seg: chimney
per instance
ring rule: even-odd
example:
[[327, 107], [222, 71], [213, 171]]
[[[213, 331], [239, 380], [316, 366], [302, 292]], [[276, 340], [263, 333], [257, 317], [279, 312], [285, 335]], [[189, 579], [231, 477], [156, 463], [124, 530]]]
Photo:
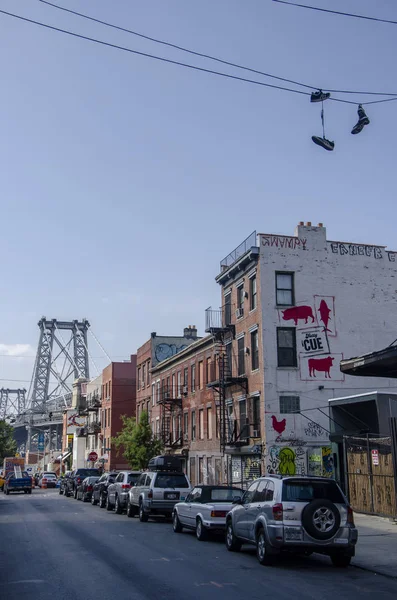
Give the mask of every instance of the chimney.
[[312, 224], [309, 220], [306, 224], [307, 227], [311, 227]]
[[299, 226], [304, 226], [304, 222], [302, 221], [300, 221], [299, 224]]
[[188, 339], [197, 339], [197, 329], [195, 325], [188, 325], [188, 327], [184, 328], [184, 337]]
[[323, 223], [318, 223], [318, 227], [323, 227]]

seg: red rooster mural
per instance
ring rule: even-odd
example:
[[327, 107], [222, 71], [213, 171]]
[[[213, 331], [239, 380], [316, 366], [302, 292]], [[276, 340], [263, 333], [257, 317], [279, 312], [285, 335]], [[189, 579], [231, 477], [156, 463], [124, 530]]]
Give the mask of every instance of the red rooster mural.
[[276, 416], [272, 415], [272, 425], [274, 430], [280, 435], [283, 433], [286, 427], [286, 420], [285, 418], [280, 421], [277, 420]]

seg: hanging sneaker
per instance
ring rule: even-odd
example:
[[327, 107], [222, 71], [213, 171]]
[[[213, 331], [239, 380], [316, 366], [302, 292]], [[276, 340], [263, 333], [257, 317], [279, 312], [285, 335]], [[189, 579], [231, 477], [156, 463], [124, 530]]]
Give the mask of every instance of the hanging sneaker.
[[333, 141], [330, 141], [323, 137], [316, 136], [312, 136], [312, 141], [316, 144], [329, 151], [333, 151], [335, 145]]
[[311, 93], [311, 97], [310, 101], [313, 102], [321, 102], [327, 99], [329, 99], [331, 94], [329, 93], [325, 93], [321, 90], [317, 90], [319, 91], [313, 92]]
[[365, 125], [369, 125], [370, 121], [366, 114], [364, 109], [363, 109], [362, 105], [358, 105], [358, 113], [359, 119], [355, 126], [353, 128], [351, 132], [353, 134], [357, 134], [361, 132]]

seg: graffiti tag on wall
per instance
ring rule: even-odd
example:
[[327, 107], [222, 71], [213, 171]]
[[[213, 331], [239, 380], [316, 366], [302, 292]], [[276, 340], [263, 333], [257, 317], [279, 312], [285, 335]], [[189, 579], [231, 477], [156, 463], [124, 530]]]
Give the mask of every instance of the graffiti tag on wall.
[[339, 242], [330, 242], [332, 253], [337, 254], [344, 255], [357, 256], [362, 256], [371, 257], [377, 259], [382, 259], [383, 257], [384, 248], [382, 247], [364, 245], [352, 244], [347, 244]]
[[160, 362], [169, 358], [173, 356], [179, 352], [187, 348], [187, 345], [185, 344], [178, 346], [174, 344], [161, 343], [156, 345], [154, 353], [157, 361]]
[[309, 437], [313, 438], [322, 437], [326, 437], [326, 432], [319, 424], [314, 422], [315, 421], [310, 421], [307, 426], [304, 430], [306, 436]]
[[266, 459], [266, 468], [268, 474], [295, 475], [306, 475], [306, 453], [305, 449], [301, 447], [279, 446], [274, 445], [269, 448]]
[[265, 246], [284, 248], [294, 249], [298, 248], [301, 249], [306, 250], [307, 239], [303, 238], [283, 236], [269, 235], [262, 235], [262, 245]]

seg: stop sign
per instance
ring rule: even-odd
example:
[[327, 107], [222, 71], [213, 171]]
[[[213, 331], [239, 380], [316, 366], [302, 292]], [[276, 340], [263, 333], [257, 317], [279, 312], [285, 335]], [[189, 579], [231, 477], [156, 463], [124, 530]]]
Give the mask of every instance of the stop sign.
[[98, 458], [98, 456], [96, 452], [90, 452], [88, 456], [88, 461], [92, 462], [96, 462]]

